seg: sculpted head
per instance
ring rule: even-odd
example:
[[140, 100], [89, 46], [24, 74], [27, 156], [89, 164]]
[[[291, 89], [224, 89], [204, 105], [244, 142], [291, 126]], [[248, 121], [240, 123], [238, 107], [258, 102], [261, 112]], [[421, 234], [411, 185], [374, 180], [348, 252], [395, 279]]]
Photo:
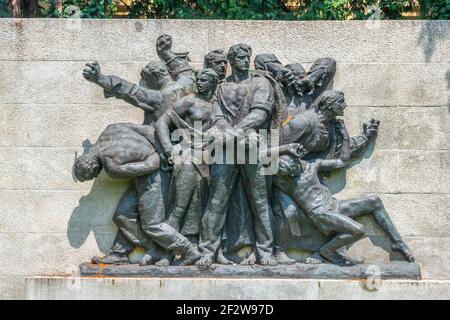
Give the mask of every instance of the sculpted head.
[[96, 178], [102, 170], [102, 166], [100, 162], [97, 157], [93, 156], [88, 152], [84, 152], [81, 156], [76, 158], [74, 165], [74, 173], [77, 179], [82, 182]]
[[230, 47], [229, 52], [228, 50], [227, 58], [231, 65], [233, 70], [235, 69], [241, 72], [248, 72], [250, 65], [250, 60], [252, 53], [251, 47], [247, 45], [242, 43], [238, 43]]
[[308, 78], [313, 82], [316, 87], [321, 87], [324, 91], [328, 85], [333, 78], [335, 74], [336, 70], [336, 63], [335, 59], [328, 57], [324, 57], [326, 58], [321, 58], [316, 60], [313, 64], [308, 72]]
[[306, 71], [303, 66], [299, 63], [290, 63], [292, 64], [287, 64], [285, 67], [291, 71], [292, 71], [292, 73], [296, 78], [301, 79], [305, 77], [306, 75]]
[[295, 80], [293, 84], [293, 86], [297, 94], [301, 97], [306, 94], [311, 94], [314, 90], [314, 83], [307, 78], [306, 76], [306, 72], [303, 66], [299, 63], [292, 63], [285, 66], [285, 67], [291, 71], [294, 76]]
[[168, 71], [167, 66], [162, 61], [158, 60], [154, 60], [149, 63], [142, 69], [141, 74], [141, 78], [146, 81], [149, 87], [154, 88], [160, 88], [164, 84], [170, 79], [170, 75]]
[[206, 94], [215, 93], [216, 88], [218, 81], [218, 76], [216, 72], [212, 69], [208, 68], [204, 69], [202, 69], [196, 72], [196, 80], [197, 90], [199, 94]]
[[289, 155], [284, 155], [279, 158], [279, 166], [280, 174], [283, 175], [293, 177], [299, 176], [303, 170], [302, 164], [300, 160]]
[[217, 73], [218, 77], [219, 80], [223, 80], [226, 76], [227, 66], [227, 59], [223, 50], [217, 49], [219, 50], [213, 50], [207, 53], [204, 58], [204, 68], [208, 68], [212, 69]]
[[337, 116], [344, 116], [344, 110], [347, 106], [345, 100], [344, 95], [342, 92], [334, 90], [327, 90], [321, 95], [317, 99], [314, 104], [314, 106], [316, 111], [326, 115], [330, 118], [333, 118]]

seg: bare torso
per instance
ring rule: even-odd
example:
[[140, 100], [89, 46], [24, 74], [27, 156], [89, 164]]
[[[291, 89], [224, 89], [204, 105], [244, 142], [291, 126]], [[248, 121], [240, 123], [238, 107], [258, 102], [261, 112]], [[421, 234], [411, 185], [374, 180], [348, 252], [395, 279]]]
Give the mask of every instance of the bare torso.
[[297, 205], [306, 213], [307, 213], [313, 209], [323, 205], [332, 198], [332, 196], [327, 187], [320, 183], [317, 166], [313, 163], [302, 162], [303, 164], [303, 170], [299, 176], [293, 177], [279, 174], [274, 176], [273, 181], [276, 187], [293, 198]]
[[[103, 131], [98, 140], [97, 144], [99, 148], [99, 154], [103, 165], [105, 166], [107, 161], [104, 161], [108, 158], [118, 165], [133, 162], [142, 162], [154, 153], [154, 148], [151, 142], [144, 136], [122, 124], [113, 124], [115, 125], [110, 125]], [[140, 126], [143, 128], [148, 130], [150, 135], [153, 129], [149, 126]]]
[[202, 126], [204, 130], [209, 128], [211, 113], [212, 108], [211, 103], [197, 97], [193, 96], [189, 96], [190, 101], [189, 105], [190, 105], [187, 111], [182, 118], [188, 125], [194, 127], [196, 122], [201, 122]]
[[235, 116], [239, 114], [242, 101], [247, 94], [251, 83], [251, 78], [249, 78], [239, 83], [232, 82], [232, 80], [226, 81], [221, 84], [222, 96], [227, 106], [234, 115]]

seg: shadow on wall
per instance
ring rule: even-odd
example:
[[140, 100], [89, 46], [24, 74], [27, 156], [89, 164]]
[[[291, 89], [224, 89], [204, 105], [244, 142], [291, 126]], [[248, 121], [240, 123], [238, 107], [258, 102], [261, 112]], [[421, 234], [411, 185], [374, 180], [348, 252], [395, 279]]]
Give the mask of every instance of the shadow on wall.
[[334, 195], [340, 192], [345, 189], [346, 183], [346, 179], [347, 171], [353, 167], [358, 165], [363, 159], [368, 159], [372, 156], [375, 147], [376, 139], [372, 139], [363, 154], [351, 163], [350, 167], [346, 169], [338, 170], [334, 172], [327, 177], [326, 177], [324, 182], [328, 187], [331, 193]]
[[[448, 22], [432, 21], [428, 20], [422, 25], [422, 29], [419, 36], [418, 43], [422, 48], [423, 52], [425, 56], [425, 62], [427, 63], [431, 62], [431, 60], [436, 51], [438, 43], [446, 40], [449, 41], [450, 39], [450, 28]], [[450, 69], [446, 72], [447, 90], [450, 90]], [[450, 93], [448, 93], [448, 100], [447, 105], [449, 113], [450, 111]], [[441, 59], [444, 57], [439, 57], [437, 58]]]
[[[366, 215], [355, 219], [364, 225], [367, 230], [374, 230], [376, 231], [367, 236], [372, 245], [381, 249], [389, 255], [389, 261], [403, 261], [407, 260], [398, 252], [392, 251], [391, 246], [392, 242], [379, 226], [377, 224], [375, 220], [372, 216]], [[362, 155], [352, 162], [350, 168], [337, 171], [325, 179], [325, 184], [326, 183], [333, 195], [342, 191], [346, 185], [346, 180], [347, 170], [359, 164], [364, 159], [369, 159], [372, 155], [375, 149], [376, 139], [372, 139], [367, 148]], [[349, 249], [355, 245], [358, 246], [358, 242], [349, 246]], [[383, 130], [381, 126], [379, 130]], [[347, 200], [346, 198], [341, 200]]]
[[117, 232], [117, 228], [112, 221], [113, 214], [124, 191], [117, 190], [120, 189], [125, 189], [127, 184], [121, 180], [115, 181], [109, 178], [103, 173], [95, 179], [89, 194], [80, 198], [79, 203], [72, 213], [67, 226], [67, 235], [71, 246], [75, 248], [80, 248], [85, 242], [91, 232], [93, 233], [99, 250], [103, 253], [107, 253], [111, 247]]
[[428, 20], [422, 25], [422, 29], [419, 36], [418, 43], [422, 48], [423, 52], [425, 56], [425, 62], [429, 63], [435, 52], [438, 42], [449, 39], [449, 32], [450, 32], [448, 23], [444, 23], [437, 21]]

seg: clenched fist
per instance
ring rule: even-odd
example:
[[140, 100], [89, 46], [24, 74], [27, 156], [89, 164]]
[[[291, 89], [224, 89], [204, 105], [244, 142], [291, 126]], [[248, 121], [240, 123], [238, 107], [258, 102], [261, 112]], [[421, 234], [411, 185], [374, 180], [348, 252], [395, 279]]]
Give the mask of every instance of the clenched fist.
[[158, 37], [156, 44], [156, 47], [157, 53], [162, 53], [171, 49], [172, 45], [172, 40], [171, 36], [167, 35], [160, 35], [162, 36]]
[[87, 63], [85, 68], [83, 70], [83, 74], [84, 78], [91, 82], [95, 82], [94, 83], [98, 81], [100, 74], [101, 76], [101, 71], [100, 66], [98, 62], [94, 62], [92, 63]]
[[363, 124], [363, 132], [368, 138], [372, 136], [377, 134], [380, 121], [375, 119], [371, 119], [371, 120]]

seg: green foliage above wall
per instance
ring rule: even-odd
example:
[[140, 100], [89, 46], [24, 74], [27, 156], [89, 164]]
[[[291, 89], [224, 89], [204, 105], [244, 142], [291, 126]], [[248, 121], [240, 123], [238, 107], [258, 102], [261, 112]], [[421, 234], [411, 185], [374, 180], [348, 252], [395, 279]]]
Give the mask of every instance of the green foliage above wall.
[[[192, 19], [232, 19], [239, 20], [243, 19], [258, 20], [333, 20], [366, 19], [373, 17], [383, 19], [399, 19], [404, 17], [401, 15], [416, 8], [420, 8], [418, 19], [450, 19], [450, 0], [306, 0], [130, 0], [0, 0], [0, 17], [11, 17], [14, 11], [24, 17], [30, 16], [43, 17], [66, 17], [75, 15], [84, 18], [107, 18], [114, 17], [118, 3], [126, 6], [129, 18], [169, 18]], [[34, 11], [29, 12], [30, 8], [35, 7]]]
[[129, 16], [136, 17], [176, 18], [192, 19], [190, 18], [201, 19], [248, 19], [257, 20], [288, 19], [295, 19], [294, 13], [289, 10], [285, 5], [284, 1], [276, 0], [181, 0], [154, 0], [140, 1], [136, 0], [132, 2], [132, 10]]
[[21, 17], [26, 17], [31, 16], [29, 10], [34, 10], [31, 15], [37, 17], [60, 17], [79, 16], [83, 18], [107, 18], [112, 16], [116, 9], [116, 0], [31, 0], [0, 0], [0, 17], [12, 17], [14, 10], [19, 11]]
[[422, 0], [421, 3], [421, 15], [426, 19], [446, 19], [446, 20], [450, 19], [450, 0]]

